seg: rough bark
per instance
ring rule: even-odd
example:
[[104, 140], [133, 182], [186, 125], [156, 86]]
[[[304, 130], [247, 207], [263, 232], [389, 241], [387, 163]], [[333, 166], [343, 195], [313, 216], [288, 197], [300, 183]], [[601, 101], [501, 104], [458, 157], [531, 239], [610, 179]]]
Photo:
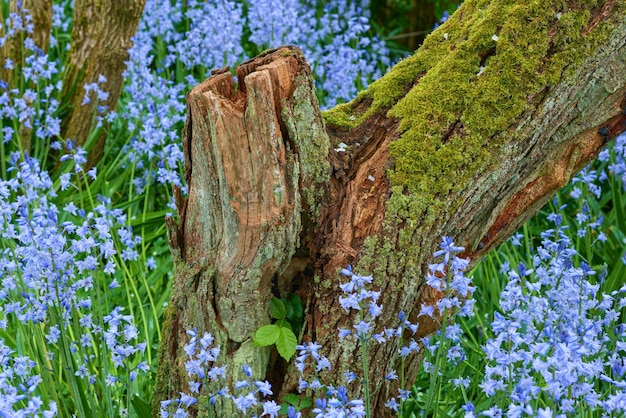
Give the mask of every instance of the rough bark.
[[[372, 273], [386, 310], [379, 325], [391, 323], [400, 309], [414, 319], [422, 303], [432, 304], [438, 297], [424, 285], [423, 276], [441, 235], [452, 236], [473, 262], [508, 237], [614, 137], [626, 129], [626, 26], [623, 2], [468, 1], [415, 52], [351, 102], [331, 110], [320, 117], [307, 65], [294, 48], [274, 50], [237, 68], [238, 92], [229, 73], [219, 73], [189, 93], [187, 126], [183, 135], [189, 196], [178, 201], [179, 223], [169, 220], [170, 243], [177, 270], [160, 353], [155, 404], [188, 389], [182, 347], [187, 340], [185, 329], [213, 332], [224, 351], [220, 362], [237, 368], [243, 361], [253, 365], [255, 379], [271, 377], [275, 392], [295, 391], [298, 374], [265, 349], [254, 347], [250, 334], [270, 320], [267, 311], [269, 295], [296, 291], [308, 305], [303, 340], [321, 343], [335, 368], [323, 378], [340, 383], [343, 371], [360, 363], [358, 346], [337, 340], [337, 327], [350, 327], [354, 318], [344, 313], [338, 303], [338, 268], [351, 264], [361, 273]], [[379, 372], [372, 380], [374, 416], [387, 414], [382, 405], [398, 389], [383, 385], [383, 375], [396, 367], [397, 344], [382, 344], [367, 355], [370, 368]], [[414, 357], [407, 366], [408, 383], [415, 377], [421, 358]], [[434, 333], [435, 323], [421, 321], [418, 335]], [[333, 150], [340, 141], [348, 145], [347, 153]], [[283, 271], [293, 272], [296, 261], [303, 273], [282, 275]]]
[[[36, 45], [45, 53], [47, 53], [48, 49], [52, 24], [52, 0], [22, 0], [23, 8], [28, 10], [31, 14], [34, 27], [34, 31], [32, 37]], [[12, 11], [17, 9], [16, 1], [12, 1], [11, 7]]]
[[[84, 146], [92, 129], [99, 104], [110, 110], [115, 110], [123, 84], [123, 72], [128, 56], [128, 50], [132, 45], [131, 39], [137, 29], [146, 0], [76, 0], [74, 4], [73, 28], [71, 36], [71, 47], [65, 67], [64, 82], [62, 96], [69, 109], [69, 113], [63, 117], [62, 130], [63, 137], [74, 139], [78, 145]], [[83, 105], [86, 84], [97, 82], [101, 74], [107, 81], [98, 86], [109, 94], [105, 101], [99, 103], [94, 94], [90, 96], [92, 102]], [[88, 165], [92, 166], [101, 158], [104, 148], [106, 135], [102, 133], [95, 141], [89, 155]]]
[[[323, 196], [329, 168], [326, 158], [329, 144], [313, 87], [311, 72], [299, 50], [286, 48], [260, 57], [237, 68], [238, 87], [229, 72], [220, 72], [191, 91], [187, 96], [189, 116], [183, 134], [183, 143], [186, 159], [186, 179], [193, 192], [185, 201], [176, 202], [181, 216], [179, 226], [169, 221], [170, 244], [178, 273], [166, 321], [172, 337], [164, 343], [160, 359], [161, 364], [180, 358], [186, 330], [199, 324], [215, 333], [228, 354], [223, 360], [231, 369], [241, 370], [242, 363], [250, 364], [257, 376], [264, 375], [270, 359], [270, 349], [255, 347], [249, 336], [258, 328], [270, 322], [267, 306], [276, 273], [286, 269], [298, 246], [303, 219], [307, 221], [306, 213], [315, 210], [315, 202]], [[187, 381], [184, 369], [161, 368], [161, 379], [170, 380], [169, 387], [183, 387]]]

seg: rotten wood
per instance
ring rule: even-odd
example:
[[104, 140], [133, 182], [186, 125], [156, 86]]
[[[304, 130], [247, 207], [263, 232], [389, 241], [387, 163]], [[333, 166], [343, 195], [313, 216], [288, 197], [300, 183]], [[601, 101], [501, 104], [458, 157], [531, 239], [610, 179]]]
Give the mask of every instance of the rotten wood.
[[[160, 364], [177, 364], [183, 354], [182, 348], [188, 337], [184, 331], [199, 324], [214, 333], [226, 349], [225, 363], [238, 370], [244, 362], [253, 367], [256, 375], [265, 375], [270, 359], [270, 348], [254, 347], [250, 335], [261, 326], [269, 323], [268, 303], [271, 292], [293, 292], [289, 282], [278, 283], [278, 276], [287, 271], [303, 271], [292, 263], [300, 238], [302, 219], [314, 219], [315, 196], [323, 196], [328, 173], [323, 163], [321, 170], [311, 170], [314, 160], [323, 161], [328, 152], [328, 140], [313, 89], [311, 71], [297, 48], [283, 48], [243, 64], [236, 69], [237, 84], [229, 71], [219, 71], [188, 94], [188, 119], [183, 133], [186, 171], [189, 193], [185, 200], [179, 199], [179, 222], [168, 221], [170, 241], [177, 268], [177, 277], [166, 327], [168, 333], [167, 348], [160, 351]], [[160, 382], [168, 387], [179, 387], [187, 380], [183, 368], [168, 371], [159, 374]], [[281, 276], [289, 281], [294, 274]]]

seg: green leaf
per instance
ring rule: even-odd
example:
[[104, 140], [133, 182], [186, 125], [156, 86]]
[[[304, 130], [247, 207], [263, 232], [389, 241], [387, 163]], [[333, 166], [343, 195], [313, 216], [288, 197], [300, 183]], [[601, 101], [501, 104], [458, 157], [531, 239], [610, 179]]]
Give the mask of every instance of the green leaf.
[[283, 401], [293, 406], [298, 406], [299, 401], [299, 397], [295, 394], [287, 394], [283, 397]]
[[274, 318], [279, 320], [281, 319], [285, 319], [286, 317], [286, 312], [287, 314], [286, 308], [284, 304], [279, 298], [273, 297], [270, 300], [270, 315]]
[[294, 314], [294, 309], [290, 300], [282, 299], [281, 300], [284, 304], [286, 308], [286, 318], [288, 319], [292, 319]]
[[152, 417], [150, 405], [140, 398], [134, 395], [131, 399], [131, 403], [136, 413], [139, 418], [150, 418]]
[[280, 320], [275, 324], [283, 328], [286, 328], [292, 331], [293, 331], [293, 329], [291, 323], [286, 320]]
[[288, 361], [295, 353], [297, 343], [297, 339], [295, 335], [292, 331], [287, 328], [281, 327], [280, 330], [280, 335], [276, 341], [276, 345], [279, 355]]
[[291, 298], [290, 303], [293, 308], [294, 314], [293, 312], [293, 317], [297, 319], [299, 319], [303, 318], [303, 312], [304, 314], [302, 300], [297, 294], [292, 294]]
[[306, 398], [302, 398], [297, 411], [308, 408], [312, 406], [312, 401], [310, 397], [304, 397]]
[[[256, 345], [261, 346], [268, 346], [276, 343], [280, 336], [282, 328], [274, 324], [262, 326], [255, 332], [254, 337], [254, 341]], [[295, 346], [294, 349], [295, 352]]]
[[300, 399], [299, 395], [292, 394], [288, 394], [283, 397], [283, 403], [281, 403], [281, 409], [280, 413], [283, 415], [287, 415], [289, 406], [295, 407], [296, 411], [301, 411], [312, 406], [312, 401], [310, 397], [304, 397]]

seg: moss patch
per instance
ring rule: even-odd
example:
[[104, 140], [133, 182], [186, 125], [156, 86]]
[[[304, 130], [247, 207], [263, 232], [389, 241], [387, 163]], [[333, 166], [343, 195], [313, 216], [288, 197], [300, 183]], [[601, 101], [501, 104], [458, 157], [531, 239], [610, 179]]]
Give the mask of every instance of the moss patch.
[[[511, 136], [497, 135], [518, 124], [516, 120], [528, 107], [529, 98], [573, 75], [582, 62], [609, 34], [612, 22], [601, 22], [588, 34], [583, 34], [591, 18], [591, 9], [600, 5], [599, 0], [576, 5], [563, 0], [536, 0], [525, 3], [508, 0], [468, 0], [448, 21], [427, 38], [423, 46], [412, 56], [400, 62], [387, 74], [364, 91], [352, 102], [338, 106], [324, 113], [325, 120], [336, 127], [353, 128], [380, 109], [390, 109], [388, 116], [400, 119], [401, 138], [390, 146], [390, 155], [396, 164], [389, 173], [392, 184], [405, 186], [411, 193], [432, 197], [463, 190], [476, 171], [492, 165], [499, 146]], [[356, 104], [365, 100], [372, 102], [361, 114], [355, 114]]]
[[511, 139], [512, 135], [498, 135], [517, 125], [516, 119], [528, 108], [529, 98], [554, 85], [573, 73], [609, 32], [598, 27], [588, 36], [582, 34], [591, 17], [589, 10], [566, 10], [564, 1], [531, 1], [526, 4], [501, 0], [492, 2], [468, 1], [448, 22], [429, 37], [425, 46], [438, 43], [449, 47], [445, 56], [439, 58], [412, 89], [390, 110], [389, 116], [401, 119], [400, 130], [405, 133], [389, 147], [396, 166], [389, 173], [392, 184], [405, 186], [411, 194], [416, 194], [429, 201], [433, 198], [464, 190], [475, 173], [495, 163], [499, 146]]
[[[447, 22], [431, 34], [415, 54], [399, 63], [386, 75], [360, 94], [354, 101], [338, 106], [322, 115], [332, 127], [349, 129], [358, 126], [367, 118], [381, 109], [389, 109], [388, 116], [399, 119], [400, 138], [390, 145], [389, 152], [393, 165], [388, 171], [393, 193], [387, 204], [387, 222], [399, 235], [397, 246], [412, 252], [416, 235], [424, 233], [436, 234], [442, 231], [427, 230], [435, 220], [453, 213], [462, 202], [461, 193], [476, 175], [498, 164], [499, 148], [508, 141], [514, 140], [520, 117], [537, 106], [543, 93], [574, 76], [581, 65], [609, 36], [615, 24], [610, 19], [601, 21], [588, 32], [593, 12], [606, 3], [601, 1], [530, 0], [523, 2], [508, 0], [468, 0]], [[625, 7], [621, 4], [611, 13], [612, 19], [622, 19]]]

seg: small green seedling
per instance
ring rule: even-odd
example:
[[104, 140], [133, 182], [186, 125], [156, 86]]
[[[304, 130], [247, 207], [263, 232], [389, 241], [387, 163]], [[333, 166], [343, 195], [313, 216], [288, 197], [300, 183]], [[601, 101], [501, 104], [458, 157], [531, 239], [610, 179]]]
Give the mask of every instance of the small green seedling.
[[272, 324], [262, 326], [255, 331], [254, 338], [255, 344], [259, 346], [270, 346], [275, 344], [279, 354], [283, 358], [288, 361], [296, 352], [297, 338], [293, 330], [298, 331], [302, 326], [302, 321], [303, 313], [301, 300], [297, 295], [293, 295], [289, 300], [283, 300], [274, 297], [270, 299], [270, 316], [277, 321]]

